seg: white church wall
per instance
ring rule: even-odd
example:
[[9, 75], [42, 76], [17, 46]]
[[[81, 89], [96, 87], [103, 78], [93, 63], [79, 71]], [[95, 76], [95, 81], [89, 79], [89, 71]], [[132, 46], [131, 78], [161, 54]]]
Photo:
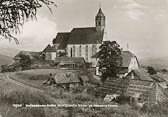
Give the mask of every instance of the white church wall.
[[[72, 57], [83, 57], [84, 58], [86, 62], [92, 62], [92, 58], [91, 57], [99, 51], [99, 47], [101, 44], [68, 44], [67, 47], [67, 52], [69, 57], [71, 57], [71, 48], [72, 50]], [[95, 46], [96, 50], [96, 52], [93, 52], [93, 45]]]

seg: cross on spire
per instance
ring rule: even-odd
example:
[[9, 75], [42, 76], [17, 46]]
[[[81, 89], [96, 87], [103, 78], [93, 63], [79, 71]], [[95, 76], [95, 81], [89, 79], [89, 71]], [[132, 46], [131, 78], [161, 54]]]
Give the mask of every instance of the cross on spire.
[[99, 3], [99, 8], [101, 8], [101, 0]]

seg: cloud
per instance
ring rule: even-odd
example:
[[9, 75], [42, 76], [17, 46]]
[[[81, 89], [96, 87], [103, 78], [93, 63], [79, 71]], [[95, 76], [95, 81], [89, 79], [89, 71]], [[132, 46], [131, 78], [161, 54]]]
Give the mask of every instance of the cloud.
[[114, 8], [118, 8], [116, 9], [121, 11], [132, 20], [142, 21], [141, 20], [141, 18], [144, 14], [143, 9], [144, 9], [147, 7], [143, 5], [134, 0], [115, 0], [114, 5], [115, 3], [114, 7], [115, 6]]
[[145, 6], [141, 5], [136, 2], [134, 1], [136, 0], [123, 0], [125, 1], [127, 5], [124, 7], [127, 9], [127, 13], [130, 18], [134, 20], [139, 20], [140, 21], [142, 16], [145, 14], [140, 10], [145, 8]]
[[45, 17], [38, 16], [37, 19], [39, 20], [35, 21], [29, 21], [24, 24], [21, 34], [16, 36], [17, 37], [19, 41], [19, 45], [16, 45], [14, 41], [13, 40], [10, 44], [8, 40], [1, 40], [0, 43], [0, 47], [12, 47], [23, 50], [36, 51], [41, 51], [47, 44], [51, 43], [53, 38], [55, 37], [57, 32], [56, 27], [56, 23], [53, 21], [52, 21]]

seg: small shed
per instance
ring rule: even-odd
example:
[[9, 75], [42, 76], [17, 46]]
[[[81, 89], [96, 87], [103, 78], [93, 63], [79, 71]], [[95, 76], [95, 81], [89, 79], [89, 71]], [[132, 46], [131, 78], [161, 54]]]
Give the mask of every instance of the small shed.
[[78, 75], [78, 76], [80, 80], [82, 85], [87, 85], [89, 83], [89, 79], [88, 76], [84, 75], [86, 76], [80, 75]]
[[45, 60], [49, 61], [50, 60], [55, 60], [56, 56], [57, 56], [56, 53], [56, 49], [53, 45], [52, 47], [50, 44], [48, 45], [47, 46], [43, 51], [44, 52], [42, 52], [45, 58]]
[[80, 84], [81, 83], [78, 77], [79, 76], [74, 73], [70, 72], [66, 72], [64, 73], [59, 73], [55, 74], [54, 78], [57, 85], [62, 87], [68, 90], [78, 87]]

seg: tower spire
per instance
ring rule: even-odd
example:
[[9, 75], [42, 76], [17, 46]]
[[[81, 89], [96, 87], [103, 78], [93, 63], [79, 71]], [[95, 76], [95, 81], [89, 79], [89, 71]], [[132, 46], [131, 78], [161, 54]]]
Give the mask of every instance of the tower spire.
[[99, 10], [95, 19], [96, 27], [97, 31], [104, 31], [105, 25], [105, 16], [103, 12], [102, 11], [101, 6], [101, 2], [99, 2]]

